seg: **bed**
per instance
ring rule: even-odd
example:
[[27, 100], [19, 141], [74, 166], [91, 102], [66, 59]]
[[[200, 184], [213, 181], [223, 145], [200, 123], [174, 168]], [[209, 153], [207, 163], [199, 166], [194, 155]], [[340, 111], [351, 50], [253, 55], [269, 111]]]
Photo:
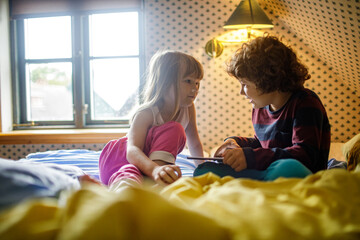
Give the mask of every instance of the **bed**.
[[[339, 167], [322, 171], [302, 179], [290, 178], [280, 178], [271, 182], [263, 182], [246, 179], [222, 178], [210, 173], [195, 178], [191, 177], [195, 166], [183, 153], [179, 155], [176, 162], [180, 167], [184, 177], [165, 188], [156, 188], [147, 186], [126, 189], [120, 193], [111, 192], [104, 186], [89, 183], [84, 185], [79, 184], [77, 177], [85, 173], [98, 178], [97, 162], [100, 152], [76, 149], [33, 153], [15, 164], [27, 164], [28, 168], [43, 173], [49, 171], [51, 176], [47, 179], [38, 179], [25, 186], [11, 187], [12, 192], [1, 184], [0, 217], [0, 239], [182, 239], [355, 239], [360, 239], [360, 171], [350, 172]], [[13, 193], [10, 206], [3, 193], [9, 191]], [[57, 175], [60, 171], [66, 175], [64, 179]], [[6, 171], [13, 176], [14, 172]]]

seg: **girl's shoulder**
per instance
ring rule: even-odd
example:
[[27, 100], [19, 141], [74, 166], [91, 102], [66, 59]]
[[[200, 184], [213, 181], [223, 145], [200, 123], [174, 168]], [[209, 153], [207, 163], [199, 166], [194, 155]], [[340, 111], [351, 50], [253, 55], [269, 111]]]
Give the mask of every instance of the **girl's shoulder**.
[[138, 119], [145, 122], [151, 122], [152, 124], [153, 120], [153, 112], [151, 108], [146, 108], [142, 109], [136, 112], [133, 119], [135, 120]]
[[148, 115], [152, 114], [152, 108], [150, 107], [146, 107], [148, 108], [144, 108], [142, 109], [137, 111], [135, 115], [140, 115], [138, 114], [144, 115]]

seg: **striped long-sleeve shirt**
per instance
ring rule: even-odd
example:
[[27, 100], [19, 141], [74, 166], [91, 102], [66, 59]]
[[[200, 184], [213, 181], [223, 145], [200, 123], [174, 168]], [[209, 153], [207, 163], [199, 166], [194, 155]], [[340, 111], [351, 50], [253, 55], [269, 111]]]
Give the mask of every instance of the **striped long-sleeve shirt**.
[[319, 98], [315, 93], [308, 89], [304, 89], [294, 93], [285, 105], [280, 109], [276, 111], [270, 111], [269, 106], [258, 109], [253, 109], [252, 120], [255, 132], [254, 138], [236, 137], [230, 137], [235, 139], [239, 145], [243, 148], [248, 168], [253, 169], [264, 170], [273, 162], [279, 159], [292, 158], [298, 160], [313, 172], [326, 169], [327, 165], [330, 143], [330, 126], [325, 109]]

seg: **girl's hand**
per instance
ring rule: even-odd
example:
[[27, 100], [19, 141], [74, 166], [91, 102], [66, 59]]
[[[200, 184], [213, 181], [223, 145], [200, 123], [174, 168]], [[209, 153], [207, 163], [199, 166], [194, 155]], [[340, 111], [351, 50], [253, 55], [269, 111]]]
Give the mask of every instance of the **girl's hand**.
[[214, 155], [216, 157], [224, 157], [224, 154], [227, 149], [231, 149], [240, 148], [240, 147], [234, 139], [229, 138], [229, 139], [226, 140], [216, 151]]
[[246, 158], [242, 148], [238, 147], [240, 148], [234, 148], [232, 149], [228, 148], [225, 152], [223, 156], [224, 156], [223, 163], [228, 165], [233, 168], [236, 172], [238, 172], [242, 170], [247, 168]]
[[161, 165], [163, 166], [159, 166], [155, 167], [152, 173], [152, 176], [155, 181], [156, 182], [162, 185], [166, 185], [170, 184], [174, 182], [181, 177], [181, 171], [179, 167], [175, 165]]

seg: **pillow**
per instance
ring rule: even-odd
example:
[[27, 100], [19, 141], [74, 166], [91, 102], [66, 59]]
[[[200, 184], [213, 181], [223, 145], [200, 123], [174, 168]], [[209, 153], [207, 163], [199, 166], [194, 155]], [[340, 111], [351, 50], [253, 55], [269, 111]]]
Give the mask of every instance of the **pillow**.
[[345, 143], [344, 144], [342, 147], [342, 152], [345, 157], [346, 161], [348, 161], [348, 154], [351, 149], [356, 142], [359, 141], [360, 141], [360, 133], [358, 134], [352, 138], [352, 139]]
[[29, 198], [42, 197], [57, 197], [62, 190], [80, 189], [80, 184], [77, 177], [83, 173], [80, 169], [74, 166], [66, 166], [66, 171], [63, 171], [63, 167], [54, 165], [37, 163], [16, 161], [12, 160], [0, 159], [0, 210], [7, 208]]

